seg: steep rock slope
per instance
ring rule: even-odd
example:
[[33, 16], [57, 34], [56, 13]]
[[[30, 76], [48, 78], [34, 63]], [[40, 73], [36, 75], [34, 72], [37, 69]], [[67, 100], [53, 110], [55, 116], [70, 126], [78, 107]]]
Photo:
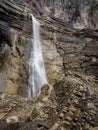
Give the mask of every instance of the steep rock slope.
[[92, 28], [96, 29], [98, 27], [97, 24], [98, 19], [97, 15], [98, 15], [97, 7], [98, 5], [97, 0], [73, 0], [75, 1], [71, 0], [38, 0], [38, 2], [42, 8], [43, 12], [46, 11], [50, 16], [54, 16], [63, 20], [72, 24], [76, 28], [81, 28], [79, 29], [88, 28]]
[[17, 0], [17, 3], [9, 1], [1, 1], [0, 4], [0, 50], [1, 48], [0, 55], [0, 60], [1, 58], [0, 67], [0, 90], [3, 91], [14, 94], [18, 93], [17, 92], [21, 94], [21, 87], [26, 87], [28, 83], [28, 70], [26, 66], [27, 66], [29, 55], [29, 45], [31, 33], [31, 20], [29, 20], [28, 15], [25, 11], [25, 6], [20, 3], [19, 4]]
[[[45, 62], [48, 79], [50, 86], [43, 86], [41, 93], [38, 97], [30, 99], [32, 100], [21, 98], [17, 96], [4, 95], [6, 94], [1, 95], [1, 99], [0, 110], [1, 108], [0, 117], [1, 121], [0, 125], [3, 130], [2, 125], [8, 117], [13, 116], [17, 116], [19, 119], [19, 123], [17, 127], [18, 130], [28, 130], [32, 129], [36, 130], [38, 129], [42, 130], [47, 129], [56, 130], [60, 129], [63, 130], [89, 130], [93, 127], [98, 126], [98, 65], [98, 42], [97, 20], [98, 18], [97, 13], [98, 5], [98, 1], [88, 0], [83, 1], [83, 0], [77, 1], [79, 0], [72, 1], [66, 0], [60, 1], [40, 0], [34, 1], [36, 0], [26, 1], [19, 0], [17, 1], [13, 0], [9, 2], [7, 1], [1, 1], [0, 6], [1, 7], [0, 12], [1, 19], [0, 25], [1, 53], [0, 55], [1, 59], [1, 83], [1, 88], [5, 88], [5, 92], [13, 91], [10, 93], [19, 93], [23, 95], [27, 95], [22, 91], [27, 87], [28, 75], [28, 62], [29, 54], [28, 54], [30, 46], [29, 42], [32, 35], [30, 12], [40, 21], [41, 25], [41, 34], [43, 51]], [[10, 130], [10, 125], [4, 125], [5, 129], [9, 128]], [[64, 8], [58, 10], [59, 6]], [[5, 110], [7, 112], [4, 114]]]

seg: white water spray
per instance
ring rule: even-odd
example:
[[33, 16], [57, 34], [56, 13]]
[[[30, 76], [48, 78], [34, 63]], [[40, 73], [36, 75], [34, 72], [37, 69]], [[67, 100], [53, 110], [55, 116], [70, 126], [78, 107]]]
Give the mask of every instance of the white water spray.
[[43, 58], [41, 45], [40, 38], [40, 33], [39, 35], [40, 28], [40, 24], [33, 16], [32, 14], [32, 23], [33, 29], [34, 39], [32, 39], [32, 48], [29, 64], [29, 75], [30, 73], [29, 82], [29, 88], [28, 97], [33, 97], [31, 96], [35, 97], [38, 93], [42, 86], [46, 83], [47, 83], [47, 79], [45, 69], [44, 62]]

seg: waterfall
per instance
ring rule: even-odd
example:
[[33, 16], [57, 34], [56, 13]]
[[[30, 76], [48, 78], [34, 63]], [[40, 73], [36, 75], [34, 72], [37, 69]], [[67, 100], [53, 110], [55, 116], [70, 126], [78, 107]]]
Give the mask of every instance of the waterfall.
[[47, 84], [47, 79], [45, 70], [44, 61], [42, 53], [41, 43], [40, 38], [40, 33], [39, 35], [40, 29], [40, 24], [32, 14], [32, 24], [34, 37], [31, 42], [32, 42], [32, 47], [30, 59], [29, 64], [29, 75], [30, 73], [29, 82], [29, 88], [28, 97], [33, 97], [31, 96], [35, 97], [41, 88], [46, 82]]

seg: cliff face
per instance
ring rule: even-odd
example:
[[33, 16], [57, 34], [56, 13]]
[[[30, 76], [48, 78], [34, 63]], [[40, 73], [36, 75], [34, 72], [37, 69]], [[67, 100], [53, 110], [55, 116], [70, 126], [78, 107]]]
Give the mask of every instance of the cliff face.
[[96, 29], [97, 27], [98, 19], [97, 14], [98, 16], [97, 5], [98, 4], [96, 0], [85, 0], [87, 1], [81, 0], [73, 0], [75, 1], [71, 0], [39, 0], [38, 3], [39, 1], [41, 8], [42, 6], [43, 12], [46, 11], [50, 16], [54, 16], [63, 20], [70, 23], [76, 28], [80, 29], [87, 28], [91, 28]]
[[22, 90], [21, 89], [24, 85], [24, 89], [27, 85], [28, 83], [28, 71], [27, 67], [29, 55], [29, 49], [30, 43], [29, 45], [31, 33], [32, 32], [31, 27], [31, 20], [29, 20], [29, 16], [28, 15], [25, 11], [25, 7], [28, 11], [29, 9], [23, 5], [22, 5], [21, 1], [14, 2], [10, 1], [1, 1], [0, 4], [0, 50], [1, 48], [0, 55], [0, 60], [1, 58], [0, 67], [0, 90], [3, 91], [14, 94], [18, 92], [19, 93], [21, 94]]
[[[32, 29], [30, 13], [31, 13], [38, 19], [41, 24], [41, 32], [40, 30], [43, 52], [43, 56], [44, 56], [47, 75], [50, 86], [43, 86], [42, 90], [40, 95], [34, 99], [26, 99], [16, 96], [2, 95], [0, 100], [1, 100], [0, 108], [1, 110], [0, 115], [0, 119], [4, 120], [9, 117], [14, 115], [19, 117], [19, 125], [17, 129], [35, 130], [40, 129], [44, 130], [48, 129], [55, 130], [59, 129], [64, 130], [88, 130], [92, 127], [98, 126], [98, 115], [97, 117], [98, 109], [98, 42], [98, 1], [96, 0], [69, 0], [53, 0], [55, 1], [49, 0], [25, 0], [25, 2], [21, 0], [11, 0], [9, 1], [1, 1], [0, 4], [0, 58], [0, 90], [4, 92], [26, 96], [27, 95], [28, 77], [29, 77], [28, 70], [28, 62], [30, 54], [30, 40], [32, 36]], [[6, 109], [10, 110], [4, 114]], [[2, 127], [3, 120], [0, 124]], [[20, 122], [21, 121], [25, 122], [25, 124]], [[11, 102], [12, 105], [10, 105], [10, 100]], [[13, 109], [13, 104], [15, 106]]]

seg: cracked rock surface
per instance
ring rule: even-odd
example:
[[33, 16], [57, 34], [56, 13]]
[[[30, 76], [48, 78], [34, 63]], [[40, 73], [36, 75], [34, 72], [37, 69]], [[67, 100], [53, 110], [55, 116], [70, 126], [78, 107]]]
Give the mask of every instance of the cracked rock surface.
[[[57, 0], [59, 1], [51, 0], [9, 0], [1, 0], [0, 3], [0, 92], [0, 130], [66, 130], [98, 130], [98, 24], [98, 0], [69, 0]], [[28, 61], [30, 54], [30, 40], [32, 36], [32, 29], [30, 13], [31, 13], [37, 18], [41, 25], [41, 30], [40, 30], [42, 45], [43, 52], [48, 80], [50, 85], [44, 85], [41, 90], [41, 93], [35, 98], [28, 99], [20, 96], [27, 96], [28, 76], [29, 78], [28, 69]], [[9, 117], [14, 120], [9, 123], [6, 122]], [[9, 95], [14, 94], [16, 95]]]

